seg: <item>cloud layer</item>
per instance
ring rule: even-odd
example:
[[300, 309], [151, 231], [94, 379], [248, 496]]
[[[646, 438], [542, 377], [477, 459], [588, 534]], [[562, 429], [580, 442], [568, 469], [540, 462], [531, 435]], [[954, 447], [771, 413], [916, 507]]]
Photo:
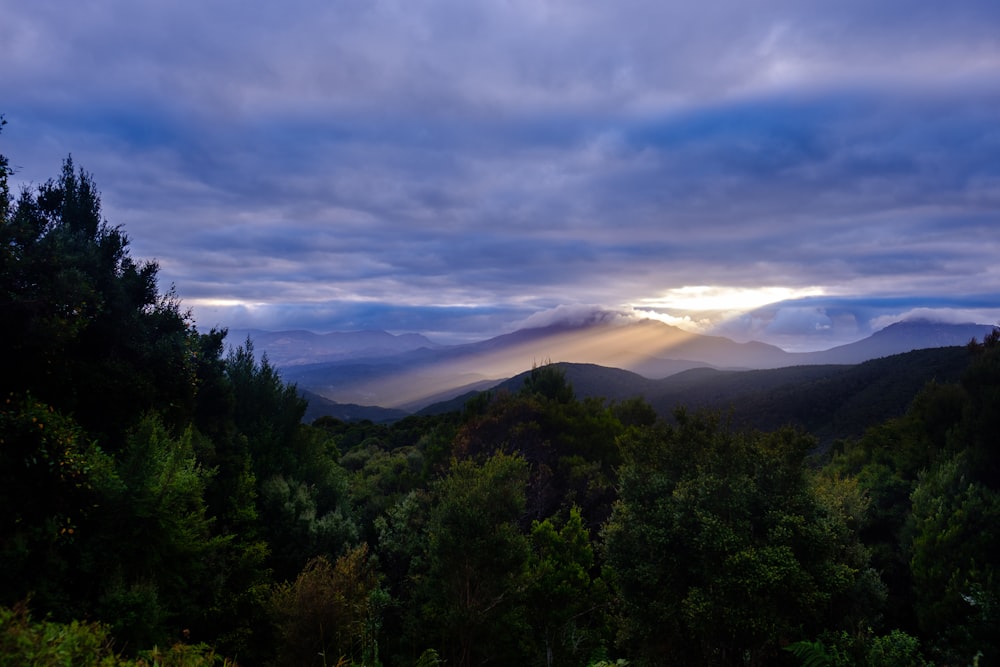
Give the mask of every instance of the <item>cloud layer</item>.
[[552, 307], [599, 303], [623, 310], [647, 307], [688, 286], [814, 293], [765, 308], [754, 302], [720, 312], [653, 306], [657, 315], [740, 338], [756, 337], [792, 347], [835, 345], [914, 311], [997, 322], [1000, 310], [1000, 6], [995, 2], [826, 2], [707, 3], [411, 0], [301, 0], [279, 4], [160, 2], [24, 3], [0, 0], [0, 110], [9, 120], [0, 148], [19, 169], [16, 180], [36, 184], [55, 174], [66, 153], [93, 173], [103, 193], [106, 217], [132, 235], [134, 254], [159, 260], [162, 276], [194, 310], [199, 326], [420, 331], [449, 340], [485, 338]]

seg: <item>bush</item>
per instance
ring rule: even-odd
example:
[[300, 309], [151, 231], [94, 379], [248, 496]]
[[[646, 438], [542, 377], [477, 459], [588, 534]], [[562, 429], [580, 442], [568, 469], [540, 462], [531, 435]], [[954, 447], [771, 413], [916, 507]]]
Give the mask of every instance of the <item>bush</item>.
[[20, 602], [12, 608], [0, 607], [0, 667], [21, 667], [28, 665], [35, 667], [213, 667], [219, 665], [226, 667], [236, 667], [236, 663], [216, 655], [212, 649], [202, 644], [194, 645], [176, 644], [165, 650], [154, 648], [140, 653], [140, 657], [133, 660], [120, 657], [113, 649], [114, 641], [107, 627], [101, 624], [74, 620], [67, 624], [48, 621], [32, 621], [26, 602]]

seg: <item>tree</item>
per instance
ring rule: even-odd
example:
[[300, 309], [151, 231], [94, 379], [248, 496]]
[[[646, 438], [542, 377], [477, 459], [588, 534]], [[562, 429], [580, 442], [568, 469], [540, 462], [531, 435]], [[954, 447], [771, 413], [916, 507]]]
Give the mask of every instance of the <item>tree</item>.
[[380, 578], [368, 554], [368, 546], [363, 544], [342, 555], [333, 565], [323, 556], [310, 561], [292, 584], [279, 585], [274, 591], [271, 602], [279, 628], [279, 647], [277, 664], [293, 666], [341, 664], [345, 658], [354, 664], [372, 667], [379, 664], [377, 639], [381, 623], [381, 612], [387, 600], [380, 586]]
[[985, 664], [993, 664], [1000, 656], [1000, 645], [995, 636], [1000, 617], [1000, 532], [996, 529], [1000, 516], [1000, 493], [977, 481], [975, 472], [969, 469], [967, 455], [962, 453], [927, 472], [913, 492], [911, 565], [915, 596], [914, 605], [922, 632], [931, 640], [931, 649], [935, 657], [948, 664], [963, 664], [971, 661], [976, 652], [982, 652]]
[[99, 479], [114, 468], [111, 459], [95, 445], [87, 445], [81, 429], [75, 421], [31, 397], [9, 396], [0, 403], [0, 604], [13, 604], [33, 593], [36, 606], [47, 612], [64, 616], [73, 612], [70, 591], [75, 588], [71, 565], [78, 559], [81, 536], [85, 538], [96, 507], [100, 504]]
[[127, 235], [102, 220], [100, 196], [91, 176], [66, 159], [59, 178], [22, 192], [13, 210], [0, 217], [0, 313], [5, 324], [0, 330], [0, 345], [9, 355], [0, 380], [0, 395], [27, 391], [57, 409], [74, 415], [78, 422], [110, 452], [123, 445], [125, 431], [146, 411], [157, 410], [172, 424], [180, 424], [190, 416], [196, 391], [193, 330], [173, 295], [159, 295], [157, 287], [157, 264], [132, 260]]
[[623, 439], [625, 461], [620, 476], [620, 497], [604, 533], [608, 562], [622, 602], [622, 642], [645, 664], [764, 664], [774, 658], [782, 642], [809, 637], [824, 628], [844, 623], [843, 615], [865, 581], [865, 554], [842, 524], [842, 513], [819, 498], [802, 463], [815, 442], [801, 433], [785, 429], [774, 433], [736, 432], [726, 427], [716, 415], [676, 412], [676, 425], [661, 424]]
[[275, 474], [261, 485], [261, 529], [272, 550], [270, 562], [278, 579], [290, 577], [308, 561], [316, 556], [340, 554], [350, 545], [357, 541], [358, 531], [347, 503], [346, 478], [343, 478], [335, 500], [329, 504], [323, 502], [316, 487], [296, 478]]
[[624, 428], [613, 412], [599, 399], [576, 400], [560, 369], [555, 366], [544, 366], [533, 370], [523, 390], [515, 394], [500, 392], [475, 414], [471, 414], [454, 439], [453, 453], [459, 458], [470, 457], [480, 461], [497, 452], [517, 453], [528, 463], [530, 479], [527, 495], [527, 518], [540, 521], [577, 505], [589, 529], [595, 529], [608, 517], [614, 492], [614, 470], [620, 461], [620, 453], [614, 441]]
[[[5, 222], [10, 208], [10, 194], [8, 182], [8, 177], [14, 172], [10, 169], [8, 158], [0, 152], [0, 223]], [[1, 113], [0, 115], [0, 134], [7, 122]]]
[[785, 650], [793, 654], [804, 667], [929, 667], [932, 663], [925, 662], [918, 639], [900, 630], [894, 630], [885, 635], [875, 635], [869, 630], [862, 633], [850, 633], [843, 631], [836, 633], [825, 633], [821, 641], [799, 641], [786, 646]]
[[969, 395], [969, 405], [964, 417], [962, 428], [953, 434], [959, 446], [969, 449], [970, 471], [976, 479], [995, 491], [1000, 491], [1000, 446], [996, 435], [1000, 430], [1000, 328], [994, 328], [992, 332], [985, 336], [982, 343], [971, 342], [969, 346], [973, 358], [961, 380], [961, 385]]
[[520, 392], [526, 395], [536, 395], [560, 403], [568, 403], [575, 400], [575, 394], [571, 385], [567, 380], [564, 371], [556, 365], [551, 363], [547, 363], [541, 366], [534, 365], [525, 380]]
[[198, 631], [204, 623], [205, 611], [212, 606], [220, 585], [217, 568], [229, 537], [214, 534], [212, 517], [208, 516], [203, 494], [213, 472], [202, 467], [195, 458], [190, 428], [175, 438], [155, 416], [147, 416], [129, 435], [113, 475], [102, 480], [100, 507], [95, 513], [83, 569], [90, 581], [98, 582], [98, 615], [112, 625], [115, 636], [132, 650], [159, 644], [186, 628]]
[[232, 392], [234, 409], [233, 420], [235, 433], [225, 457], [227, 468], [246, 465], [257, 483], [260, 535], [271, 545], [270, 564], [279, 580], [294, 577], [310, 559], [320, 555], [335, 556], [357, 541], [358, 531], [348, 499], [348, 474], [337, 462], [339, 455], [335, 441], [323, 429], [301, 424], [307, 402], [300, 397], [294, 385], [284, 383], [265, 355], [258, 362], [252, 340], [248, 338], [244, 344], [229, 352], [224, 365], [225, 375]]
[[436, 503], [428, 519], [426, 552], [427, 571], [422, 581], [423, 615], [429, 636], [438, 635], [443, 655], [448, 663], [464, 667], [490, 660], [515, 660], [521, 657], [519, 642], [525, 631], [523, 609], [529, 542], [517, 525], [524, 511], [527, 465], [520, 457], [498, 453], [479, 465], [469, 460], [455, 462], [449, 475], [435, 486]]
[[549, 518], [533, 522], [530, 539], [532, 549], [528, 564], [527, 618], [532, 637], [536, 638], [543, 651], [545, 666], [585, 664], [591, 656], [603, 647], [606, 638], [605, 613], [607, 593], [603, 580], [594, 576], [595, 558], [591, 540], [578, 508], [572, 508], [564, 522], [557, 522]]
[[308, 403], [300, 397], [294, 385], [286, 385], [264, 354], [259, 362], [255, 354], [253, 341], [248, 337], [242, 345], [230, 351], [225, 364], [225, 372], [231, 384], [235, 399], [235, 421], [237, 429], [247, 438], [247, 449], [258, 477], [263, 478], [270, 474], [294, 471], [298, 464], [297, 449], [294, 445]]
[[1000, 424], [1000, 334], [995, 332], [969, 344], [970, 361], [958, 384], [929, 383], [915, 398], [904, 415], [868, 430], [859, 440], [845, 444], [829, 466], [855, 478], [871, 504], [860, 526], [861, 539], [872, 549], [872, 565], [879, 570], [888, 589], [886, 627], [918, 632], [929, 652], [946, 661], [969, 661], [974, 651], [996, 651], [996, 644], [981, 629], [996, 619], [994, 600], [1000, 596], [990, 564], [996, 561], [999, 538], [995, 528], [996, 494], [1000, 489], [1000, 460], [995, 435]]

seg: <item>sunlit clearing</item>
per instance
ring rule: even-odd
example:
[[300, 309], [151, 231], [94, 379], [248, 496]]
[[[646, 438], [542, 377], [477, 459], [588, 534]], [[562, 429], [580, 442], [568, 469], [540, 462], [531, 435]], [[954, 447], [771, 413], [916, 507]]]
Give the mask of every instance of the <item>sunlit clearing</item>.
[[691, 311], [747, 311], [780, 301], [824, 294], [823, 289], [818, 287], [799, 288], [771, 287], [748, 288], [742, 287], [709, 286], [686, 286], [672, 289], [657, 298], [643, 299], [637, 307], [646, 308], [668, 309], [682, 312]]

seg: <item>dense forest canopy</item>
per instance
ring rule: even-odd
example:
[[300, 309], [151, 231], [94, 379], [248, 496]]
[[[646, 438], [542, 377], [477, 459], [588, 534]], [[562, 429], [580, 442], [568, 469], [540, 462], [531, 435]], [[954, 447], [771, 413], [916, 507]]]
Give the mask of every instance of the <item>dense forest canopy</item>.
[[102, 218], [100, 194], [92, 176], [67, 158], [57, 178], [11, 194], [9, 161], [0, 155], [0, 348], [6, 353], [0, 397], [0, 664], [504, 665], [968, 665], [1000, 662], [1000, 332], [971, 343], [961, 382], [927, 385], [903, 415], [825, 450], [805, 430], [737, 428], [725, 414], [677, 408], [671, 420], [662, 420], [644, 400], [580, 400], [555, 366], [535, 367], [521, 389], [482, 394], [455, 412], [378, 424], [322, 418], [304, 425], [305, 401], [247, 341], [225, 341], [226, 331], [199, 332], [175, 296], [159, 289], [156, 264], [131, 258], [128, 235]]

